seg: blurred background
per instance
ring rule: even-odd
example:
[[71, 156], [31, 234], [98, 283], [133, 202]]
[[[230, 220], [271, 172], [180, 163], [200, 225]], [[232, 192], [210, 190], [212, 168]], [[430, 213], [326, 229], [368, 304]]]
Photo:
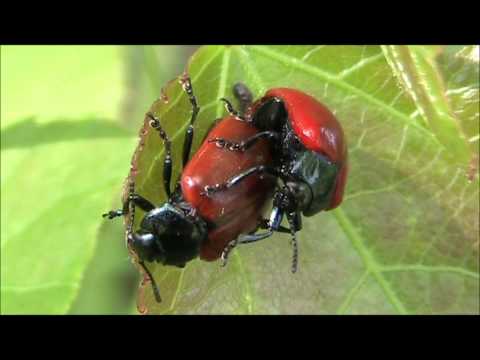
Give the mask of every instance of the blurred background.
[[[131, 156], [143, 116], [155, 99], [160, 96], [160, 90], [166, 83], [182, 72], [190, 55], [196, 50], [197, 46], [1, 46], [1, 118], [2, 140], [2, 209], [8, 208], [2, 214], [2, 249], [6, 242], [7, 226], [9, 231], [14, 232], [18, 217], [13, 207], [17, 206], [25, 211], [25, 204], [13, 204], [14, 197], [5, 186], [14, 164], [26, 161], [17, 159], [29, 152], [35, 154], [43, 143], [93, 137], [108, 137], [131, 138], [131, 150], [123, 151]], [[102, 223], [98, 233], [99, 238], [86, 272], [81, 280], [77, 295], [67, 313], [73, 314], [137, 314], [135, 300], [139, 280], [136, 270], [129, 260], [125, 246], [121, 221]], [[119, 183], [110, 204], [118, 204], [122, 184]], [[122, 160], [125, 165], [124, 174], [128, 172], [128, 162]], [[8, 196], [10, 209], [6, 204]], [[10, 263], [9, 271], [14, 269]]]

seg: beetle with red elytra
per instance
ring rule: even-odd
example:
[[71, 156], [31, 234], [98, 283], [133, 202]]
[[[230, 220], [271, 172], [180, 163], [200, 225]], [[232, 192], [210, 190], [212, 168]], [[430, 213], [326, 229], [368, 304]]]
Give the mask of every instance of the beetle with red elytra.
[[[297, 269], [297, 245], [295, 233], [302, 229], [302, 216], [312, 216], [322, 211], [334, 209], [342, 202], [348, 171], [348, 151], [342, 126], [330, 110], [313, 97], [299, 90], [287, 88], [274, 88], [267, 91], [265, 95], [254, 103], [243, 117], [236, 112], [231, 104], [227, 101], [227, 110], [233, 115], [253, 125], [258, 129], [258, 133], [240, 142], [221, 136], [211, 141], [227, 152], [246, 152], [259, 141], [268, 139], [274, 158], [272, 165], [264, 164], [246, 170], [223, 183], [211, 184], [205, 187], [204, 194], [210, 196], [220, 191], [227, 191], [251, 176], [266, 174], [280, 179], [284, 186], [278, 186], [273, 198], [273, 208], [269, 220], [264, 223], [267, 232], [246, 235], [232, 241], [227, 250], [227, 254], [236, 244], [253, 242], [269, 237], [275, 232], [290, 232], [292, 236], [292, 243], [294, 250], [292, 273]], [[235, 92], [246, 98], [252, 98], [251, 93], [245, 85], [239, 83], [235, 87]], [[284, 228], [281, 224], [284, 216], [288, 219], [289, 229]]]
[[[132, 226], [127, 229], [127, 242], [138, 257], [138, 261], [151, 281], [157, 302], [161, 301], [160, 294], [153, 278], [145, 265], [146, 261], [181, 267], [197, 257], [207, 261], [213, 261], [219, 259], [229, 243], [243, 234], [254, 233], [262, 222], [262, 214], [267, 201], [271, 198], [275, 185], [275, 179], [261, 174], [251, 176], [233, 189], [208, 197], [202, 196], [202, 192], [208, 184], [222, 182], [249, 168], [270, 164], [272, 160], [271, 149], [266, 140], [262, 139], [245, 152], [224, 152], [209, 140], [220, 137], [227, 137], [238, 142], [255, 135], [258, 131], [253, 125], [229, 115], [218, 121], [207, 135], [207, 138], [193, 156], [189, 160], [194, 132], [194, 124], [200, 108], [194, 95], [190, 79], [186, 74], [179, 80], [192, 105], [192, 114], [185, 136], [183, 148], [183, 170], [173, 192], [171, 191], [172, 159], [171, 143], [158, 118], [150, 112], [146, 115], [149, 126], [157, 131], [165, 146], [165, 156], [163, 166], [163, 185], [168, 201], [158, 207], [142, 196], [135, 193], [134, 184], [130, 184], [128, 197], [122, 209], [110, 211], [102, 216], [111, 219], [133, 213], [135, 205], [146, 212], [142, 220], [138, 231], [133, 231]], [[240, 99], [242, 108], [246, 108], [252, 99]], [[133, 217], [129, 223], [133, 224]]]
[[[333, 209], [341, 203], [347, 176], [347, 151], [342, 128], [333, 114], [314, 98], [298, 90], [282, 88], [269, 90], [263, 97], [252, 104], [253, 96], [246, 86], [240, 83], [234, 85], [234, 94], [240, 104], [240, 112], [236, 111], [228, 100], [223, 99], [230, 114], [215, 125], [199, 149], [189, 161], [194, 129], [193, 125], [199, 110], [189, 77], [184, 76], [181, 81], [193, 107], [191, 120], [185, 136], [183, 155], [184, 170], [174, 192], [170, 191], [171, 169], [171, 144], [158, 119], [151, 113], [147, 114], [151, 127], [157, 130], [165, 145], [166, 153], [163, 170], [164, 187], [169, 201], [162, 206], [156, 207], [143, 197], [135, 193], [132, 185], [127, 201], [121, 210], [111, 211], [103, 215], [110, 219], [127, 214], [132, 203], [147, 212], [142, 221], [138, 232], [128, 231], [127, 236], [129, 243], [139, 257], [139, 262], [150, 277], [158, 302], [160, 298], [156, 285], [143, 262], [154, 261], [181, 267], [198, 256], [204, 260], [211, 261], [222, 257], [225, 263], [229, 253], [236, 244], [254, 242], [269, 237], [275, 232], [291, 233], [294, 252], [292, 266], [292, 273], [297, 270], [297, 252], [296, 233], [302, 228], [301, 215], [312, 216], [323, 210]], [[273, 207], [269, 220], [262, 218], [262, 210], [266, 202], [272, 195], [274, 188]], [[284, 215], [288, 219], [289, 229], [281, 225]], [[283, 181], [283, 186], [276, 186], [276, 179]], [[255, 233], [260, 228], [267, 229], [262, 233]]]

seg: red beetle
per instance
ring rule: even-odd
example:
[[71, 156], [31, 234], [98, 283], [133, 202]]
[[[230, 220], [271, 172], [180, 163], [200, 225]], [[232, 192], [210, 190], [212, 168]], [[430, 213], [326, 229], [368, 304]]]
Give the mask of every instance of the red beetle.
[[[211, 196], [217, 192], [231, 187], [254, 175], [263, 174], [273, 175], [281, 180], [283, 185], [275, 191], [272, 211], [269, 221], [265, 224], [266, 232], [243, 236], [236, 242], [241, 243], [257, 241], [270, 236], [276, 231], [291, 233], [294, 252], [292, 271], [296, 272], [297, 262], [297, 247], [295, 233], [301, 229], [301, 215], [312, 216], [323, 210], [330, 210], [338, 206], [343, 198], [348, 169], [348, 153], [342, 127], [334, 115], [326, 107], [313, 97], [298, 90], [286, 88], [276, 88], [267, 91], [265, 95], [251, 106], [244, 119], [254, 125], [259, 131], [251, 137], [240, 141], [224, 137], [215, 138], [217, 146], [233, 152], [246, 152], [259, 141], [265, 139], [269, 139], [274, 157], [273, 165], [264, 164], [250, 168], [221, 184], [208, 185], [205, 189], [206, 195]], [[237, 93], [249, 94], [249, 90], [242, 84], [238, 84], [234, 87]], [[233, 108], [227, 101], [227, 108], [231, 114], [241, 117]], [[280, 225], [284, 216], [288, 219], [289, 228], [285, 228]]]
[[[224, 152], [215, 145], [216, 139], [224, 136], [237, 141], [254, 136], [259, 130], [254, 126], [233, 116], [227, 116], [216, 124], [194, 156], [189, 160], [194, 130], [193, 126], [199, 110], [189, 77], [185, 76], [181, 81], [193, 108], [191, 120], [185, 136], [183, 152], [183, 170], [179, 184], [172, 193], [170, 187], [172, 167], [171, 144], [158, 119], [152, 113], [146, 113], [151, 127], [157, 130], [165, 145], [165, 155], [163, 171], [164, 188], [169, 201], [158, 208], [140, 195], [135, 193], [132, 184], [128, 198], [122, 209], [110, 211], [102, 216], [110, 218], [134, 213], [131, 205], [139, 207], [146, 212], [138, 231], [134, 232], [130, 227], [127, 232], [128, 242], [139, 258], [139, 263], [150, 278], [157, 301], [161, 301], [157, 286], [144, 263], [156, 261], [166, 265], [184, 267], [187, 262], [199, 256], [204, 260], [210, 261], [218, 259], [230, 243], [240, 235], [255, 232], [262, 223], [261, 215], [265, 202], [271, 198], [275, 185], [275, 178], [261, 174], [251, 176], [233, 189], [208, 197], [201, 196], [206, 185], [221, 183], [248, 169], [271, 164], [273, 160], [271, 148], [266, 140], [262, 139], [243, 153]], [[251, 100], [237, 94], [243, 109]]]
[[222, 183], [249, 168], [271, 164], [272, 160], [270, 149], [266, 140], [258, 142], [245, 153], [221, 151], [211, 140], [220, 137], [227, 137], [236, 141], [241, 141], [255, 135], [258, 131], [255, 127], [232, 116], [228, 116], [220, 121], [210, 132], [204, 142], [185, 167], [181, 177], [181, 186], [183, 197], [197, 212], [200, 217], [209, 225], [208, 238], [202, 245], [200, 249], [200, 258], [209, 261], [218, 259], [227, 245], [241, 234], [246, 234], [257, 230], [262, 213], [263, 206], [273, 193], [275, 182], [274, 178], [258, 174], [251, 176], [232, 190], [218, 193], [210, 197], [201, 196], [206, 185], [211, 184]]

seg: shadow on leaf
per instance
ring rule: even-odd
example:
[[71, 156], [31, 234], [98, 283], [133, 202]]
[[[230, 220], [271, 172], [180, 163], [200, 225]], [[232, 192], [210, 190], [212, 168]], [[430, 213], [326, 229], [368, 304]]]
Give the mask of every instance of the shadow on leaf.
[[37, 145], [73, 140], [107, 138], [115, 138], [130, 137], [134, 135], [127, 130], [107, 120], [94, 118], [80, 121], [68, 120], [57, 120], [44, 125], [37, 123], [34, 117], [29, 117], [6, 128], [1, 133], [1, 150], [12, 148], [22, 148], [31, 147]]

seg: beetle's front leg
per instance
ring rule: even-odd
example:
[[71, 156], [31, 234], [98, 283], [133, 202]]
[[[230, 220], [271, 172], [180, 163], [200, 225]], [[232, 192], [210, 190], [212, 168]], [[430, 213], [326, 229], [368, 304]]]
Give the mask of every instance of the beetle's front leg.
[[123, 209], [113, 210], [106, 213], [102, 214], [102, 217], [108, 217], [106, 218], [111, 219], [128, 214], [130, 202], [137, 206], [141, 209], [146, 212], [150, 211], [156, 207], [149, 201], [141, 196], [137, 194], [131, 194], [123, 205]]
[[109, 219], [114, 219], [114, 218], [122, 216], [126, 214], [127, 213], [123, 210], [125, 209], [120, 209], [116, 210], [111, 210], [106, 213], [102, 214], [102, 217], [106, 217]]
[[[261, 219], [261, 220], [258, 225], [258, 229], [262, 229], [267, 230], [265, 229], [270, 229], [270, 220], [268, 219]], [[279, 226], [274, 230], [277, 232], [290, 234], [291, 233], [290, 229], [285, 227], [281, 225], [277, 225]]]
[[257, 174], [258, 175], [266, 174], [277, 177], [279, 173], [276, 168], [263, 165], [259, 165], [248, 169], [245, 171], [229, 179], [225, 182], [220, 184], [209, 185], [205, 186], [204, 191], [199, 194], [206, 196], [210, 196], [217, 192], [226, 190], [236, 185], [244, 180], [250, 176]]
[[280, 139], [280, 134], [276, 132], [272, 131], [264, 131], [256, 134], [255, 135], [240, 142], [231, 141], [223, 138], [215, 138], [207, 140], [210, 143], [216, 143], [217, 147], [229, 150], [230, 151], [238, 151], [243, 152], [247, 150], [251, 147], [258, 141], [263, 138], [268, 140], [272, 140], [279, 141]]

